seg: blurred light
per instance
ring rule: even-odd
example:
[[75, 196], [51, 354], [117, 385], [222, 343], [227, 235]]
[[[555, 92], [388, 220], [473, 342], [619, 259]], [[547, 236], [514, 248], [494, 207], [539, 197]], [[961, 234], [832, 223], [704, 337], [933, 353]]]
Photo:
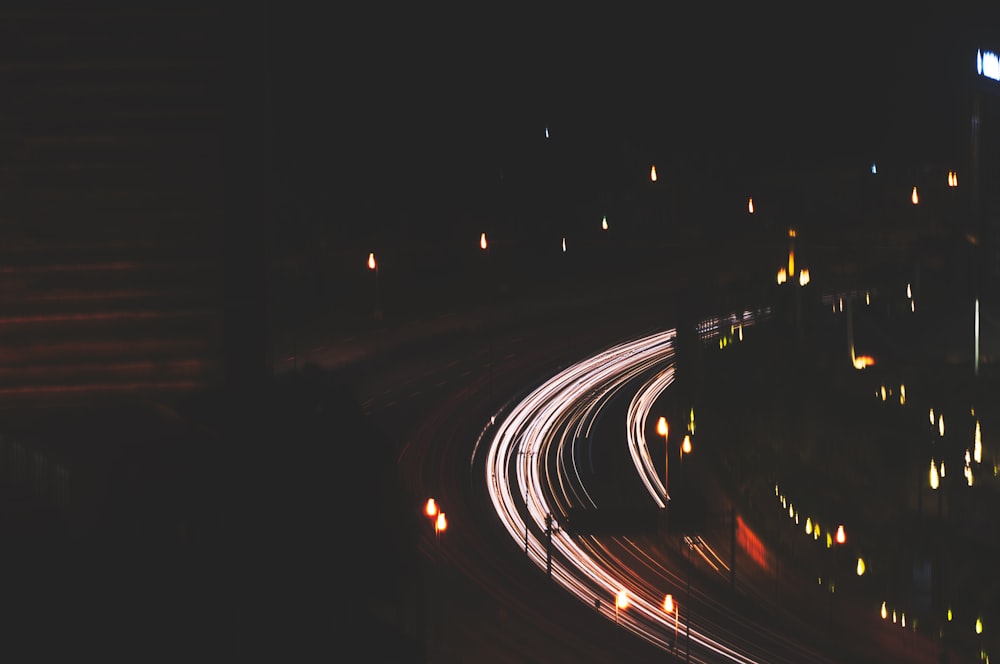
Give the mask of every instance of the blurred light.
[[692, 447], [690, 437], [689, 435], [685, 435], [684, 439], [683, 439], [681, 448], [682, 452], [686, 454], [691, 452]]
[[905, 390], [905, 385], [901, 383], [900, 388], [900, 403], [902, 406], [905, 402], [906, 397]]
[[658, 435], [664, 436], [666, 439], [668, 436], [669, 427], [665, 417], [661, 416], [657, 423], [657, 431]]
[[937, 467], [935, 461], [932, 459], [931, 461], [929, 475], [929, 484], [931, 489], [934, 490], [938, 489], [939, 485], [939, 476]]
[[602, 221], [602, 229], [604, 230], [608, 230], [608, 224], [607, 220], [606, 215], [604, 215]]
[[373, 270], [376, 269], [376, 262], [375, 257], [372, 251], [369, 255], [367, 264], [369, 269]]
[[917, 188], [918, 187], [914, 186], [911, 193], [911, 201], [913, 205], [917, 205], [919, 203], [919, 199], [918, 195]]
[[881, 607], [880, 614], [882, 619], [886, 619], [887, 615], [887, 608], [886, 603], [887, 602], [883, 601]]
[[488, 245], [487, 242], [486, 233], [482, 232], [480, 240], [480, 246], [482, 250], [486, 250]]
[[859, 577], [864, 575], [866, 568], [865, 564], [862, 558], [858, 557], [856, 569], [856, 573]]
[[754, 206], [752, 197], [750, 197], [748, 201], [748, 212], [751, 214], [755, 213], [754, 212]]
[[545, 138], [548, 139], [549, 139], [550, 136], [548, 127], [545, 127]]
[[940, 475], [942, 478], [945, 477], [945, 463], [942, 459], [942, 462], [940, 466]]
[[788, 276], [794, 276], [795, 272], [794, 265], [794, 250], [790, 250], [788, 257]]
[[845, 543], [846, 539], [845, 531], [843, 525], [839, 525], [836, 534], [836, 541], [839, 545]]
[[777, 282], [779, 285], [785, 283], [787, 279], [787, 275], [785, 267], [781, 267], [777, 274]]
[[833, 542], [832, 536], [828, 531], [826, 534], [826, 547], [828, 548], [832, 548]]
[[425, 508], [425, 514], [429, 517], [434, 517], [437, 515], [438, 509], [434, 498], [429, 498], [426, 503]]
[[655, 164], [651, 166], [650, 175], [650, 179], [653, 183], [657, 181], [657, 176]]
[[435, 529], [438, 533], [442, 532], [446, 530], [448, 526], [447, 520], [444, 512], [439, 512], [435, 524]]
[[622, 589], [623, 590], [619, 590], [616, 596], [616, 607], [620, 609], [624, 609], [628, 607], [629, 603], [628, 595], [626, 590]]
[[977, 419], [976, 424], [974, 443], [974, 454], [973, 456], [976, 463], [981, 463], [982, 455], [981, 430], [979, 421]]
[[877, 164], [873, 163], [871, 165], [871, 173], [873, 174], [877, 174], [877, 170], [876, 165]]
[[929, 417], [930, 423], [932, 426], [934, 425], [936, 420], [933, 408], [932, 406], [929, 410]]
[[995, 52], [977, 50], [977, 71], [979, 75], [998, 81], [1000, 81], [1000, 58]]
[[566, 252], [566, 241], [565, 237], [563, 237], [562, 242], [562, 251], [565, 252]]
[[867, 292], [866, 290], [866, 305], [870, 305], [870, 292]]
[[813, 527], [811, 517], [807, 517], [806, 523], [805, 526], [805, 530], [806, 534], [812, 534]]
[[884, 385], [881, 388], [881, 399], [883, 402], [886, 401], [886, 389]]
[[954, 171], [948, 171], [948, 186], [952, 188], [957, 187], [957, 173]]
[[906, 287], [906, 297], [909, 299], [913, 298], [912, 297], [912, 292], [911, 285], [908, 283]]
[[947, 611], [947, 621], [950, 622], [953, 620], [953, 616], [952, 609], [949, 607]]
[[801, 269], [799, 275], [799, 282], [800, 286], [806, 286], [810, 281], [810, 275], [808, 269]]
[[945, 433], [945, 427], [944, 423], [943, 414], [939, 414], [938, 418], [938, 422], [939, 436], [943, 437]]
[[854, 359], [853, 364], [856, 369], [861, 370], [867, 367], [872, 366], [875, 364], [874, 358], [870, 356], [856, 356]]
[[976, 634], [982, 634], [983, 630], [983, 626], [981, 617], [977, 617], [975, 628]]
[[664, 610], [668, 613], [673, 613], [674, 609], [674, 604], [672, 594], [667, 594], [664, 601]]

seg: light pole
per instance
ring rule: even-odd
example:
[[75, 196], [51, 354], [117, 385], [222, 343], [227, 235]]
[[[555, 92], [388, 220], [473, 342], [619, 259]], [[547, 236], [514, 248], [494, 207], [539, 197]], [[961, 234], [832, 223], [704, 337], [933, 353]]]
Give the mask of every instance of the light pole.
[[379, 281], [378, 277], [379, 273], [379, 267], [375, 257], [374, 252], [370, 252], [367, 265], [370, 270], [374, 271], [375, 275], [375, 303], [374, 316], [376, 320], [381, 320], [381, 313], [379, 299]]
[[661, 416], [657, 423], [657, 434], [664, 436], [665, 446], [665, 460], [664, 483], [664, 489], [665, 499], [668, 503], [670, 499], [668, 489], [668, 474], [669, 458], [668, 437], [669, 427], [665, 417]]
[[675, 653], [676, 651], [678, 636], [679, 606], [674, 602], [672, 594], [667, 594], [664, 601], [664, 610], [668, 615], [674, 613], [675, 632], [672, 644], [672, 649]]

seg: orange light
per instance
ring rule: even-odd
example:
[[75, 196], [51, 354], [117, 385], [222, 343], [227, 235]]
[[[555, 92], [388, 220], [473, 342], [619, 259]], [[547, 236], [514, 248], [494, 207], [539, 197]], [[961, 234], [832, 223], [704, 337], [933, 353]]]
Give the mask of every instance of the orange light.
[[486, 234], [484, 231], [481, 235], [480, 242], [480, 246], [482, 250], [486, 250], [488, 245], [487, 244]]
[[748, 201], [748, 212], [751, 214], [755, 213], [754, 212], [754, 206], [752, 197], [750, 197]]
[[845, 543], [846, 539], [845, 531], [843, 525], [839, 525], [836, 534], [836, 541], [839, 545]]
[[657, 175], [655, 165], [651, 165], [650, 175], [650, 179], [653, 183], [657, 181]]
[[682, 452], [686, 454], [691, 452], [692, 447], [690, 437], [689, 435], [685, 435], [682, 444]]
[[672, 594], [667, 594], [664, 601], [664, 610], [668, 613], [673, 613], [674, 609], [674, 604]]
[[658, 421], [657, 426], [657, 433], [667, 438], [669, 429], [668, 424], [665, 418], [661, 416]]
[[435, 524], [435, 531], [438, 533], [445, 531], [447, 528], [447, 521], [444, 512], [439, 512]]
[[375, 257], [372, 251], [369, 255], [367, 264], [369, 269], [373, 270], [376, 269], [376, 262]]
[[919, 203], [919, 199], [918, 195], [917, 188], [918, 187], [914, 186], [911, 193], [911, 201], [913, 205], [917, 205]]
[[624, 609], [628, 607], [629, 603], [628, 595], [626, 590], [622, 589], [617, 593], [616, 600], [616, 607], [620, 609]]
[[429, 498], [426, 503], [425, 508], [425, 514], [429, 517], [435, 517], [438, 512], [438, 508], [436, 502], [434, 498]]

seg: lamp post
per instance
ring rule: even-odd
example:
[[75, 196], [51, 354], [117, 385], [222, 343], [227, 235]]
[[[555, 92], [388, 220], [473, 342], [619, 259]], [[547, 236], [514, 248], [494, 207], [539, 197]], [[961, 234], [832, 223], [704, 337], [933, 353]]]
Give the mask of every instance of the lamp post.
[[668, 489], [668, 476], [669, 458], [668, 437], [669, 427], [665, 417], [661, 416], [657, 423], [657, 434], [664, 436], [665, 446], [665, 460], [664, 483], [664, 489], [665, 499], [668, 503], [670, 499]]
[[678, 636], [679, 606], [674, 602], [672, 594], [666, 594], [664, 602], [664, 610], [668, 615], [672, 613], [674, 616], [674, 620], [675, 632], [672, 644], [672, 649], [675, 653], [676, 651]]
[[379, 299], [379, 281], [378, 277], [379, 271], [379, 267], [373, 252], [370, 252], [367, 265], [370, 270], [374, 271], [375, 275], [375, 301], [374, 316], [376, 320], [381, 320], [381, 313]]

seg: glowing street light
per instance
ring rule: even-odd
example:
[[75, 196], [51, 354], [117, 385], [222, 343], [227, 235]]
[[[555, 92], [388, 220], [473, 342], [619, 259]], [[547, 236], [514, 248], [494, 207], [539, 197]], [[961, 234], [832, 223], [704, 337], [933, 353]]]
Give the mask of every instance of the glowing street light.
[[379, 272], [378, 265], [375, 258], [374, 252], [370, 252], [368, 259], [367, 265], [370, 270], [374, 271], [375, 275], [375, 309], [374, 314], [376, 318], [380, 318], [379, 293], [379, 283], [378, 276]]
[[675, 634], [672, 646], [673, 649], [676, 650], [678, 635], [679, 607], [675, 603], [671, 594], [667, 594], [664, 601], [664, 609], [667, 614], [674, 614], [675, 630]]
[[447, 520], [444, 512], [438, 512], [437, 517], [435, 520], [435, 535], [439, 538], [441, 532], [445, 531], [448, 526]]
[[914, 206], [919, 204], [919, 198], [917, 188], [918, 187], [914, 186], [911, 193], [911, 202]]
[[934, 490], [938, 489], [940, 480], [938, 471], [935, 460], [933, 458], [930, 463], [929, 480], [930, 489]]
[[480, 248], [484, 251], [488, 250], [488, 245], [485, 231], [481, 233], [480, 244]]
[[665, 417], [661, 416], [658, 420], [657, 425], [657, 434], [664, 436], [665, 446], [665, 460], [664, 489], [665, 497], [669, 502], [668, 483], [669, 450], [668, 443], [668, 437], [669, 427]]
[[629, 604], [629, 600], [627, 592], [624, 588], [617, 592], [615, 603], [616, 615], [616, 625], [619, 625], [619, 611], [627, 608]]
[[651, 182], [656, 182], [657, 180], [657, 176], [655, 164], [651, 165], [650, 174], [650, 178]]
[[434, 498], [428, 498], [427, 502], [426, 502], [424, 511], [426, 516], [430, 518], [435, 518], [438, 513], [438, 507]]
[[836, 532], [836, 542], [839, 544], [844, 544], [846, 540], [845, 530], [843, 525], [839, 525]]
[[866, 570], [866, 566], [862, 558], [858, 557], [857, 561], [856, 572], [857, 576], [863, 576]]
[[748, 201], [748, 210], [749, 214], [753, 214], [754, 212], [754, 206], [752, 197], [750, 197]]

